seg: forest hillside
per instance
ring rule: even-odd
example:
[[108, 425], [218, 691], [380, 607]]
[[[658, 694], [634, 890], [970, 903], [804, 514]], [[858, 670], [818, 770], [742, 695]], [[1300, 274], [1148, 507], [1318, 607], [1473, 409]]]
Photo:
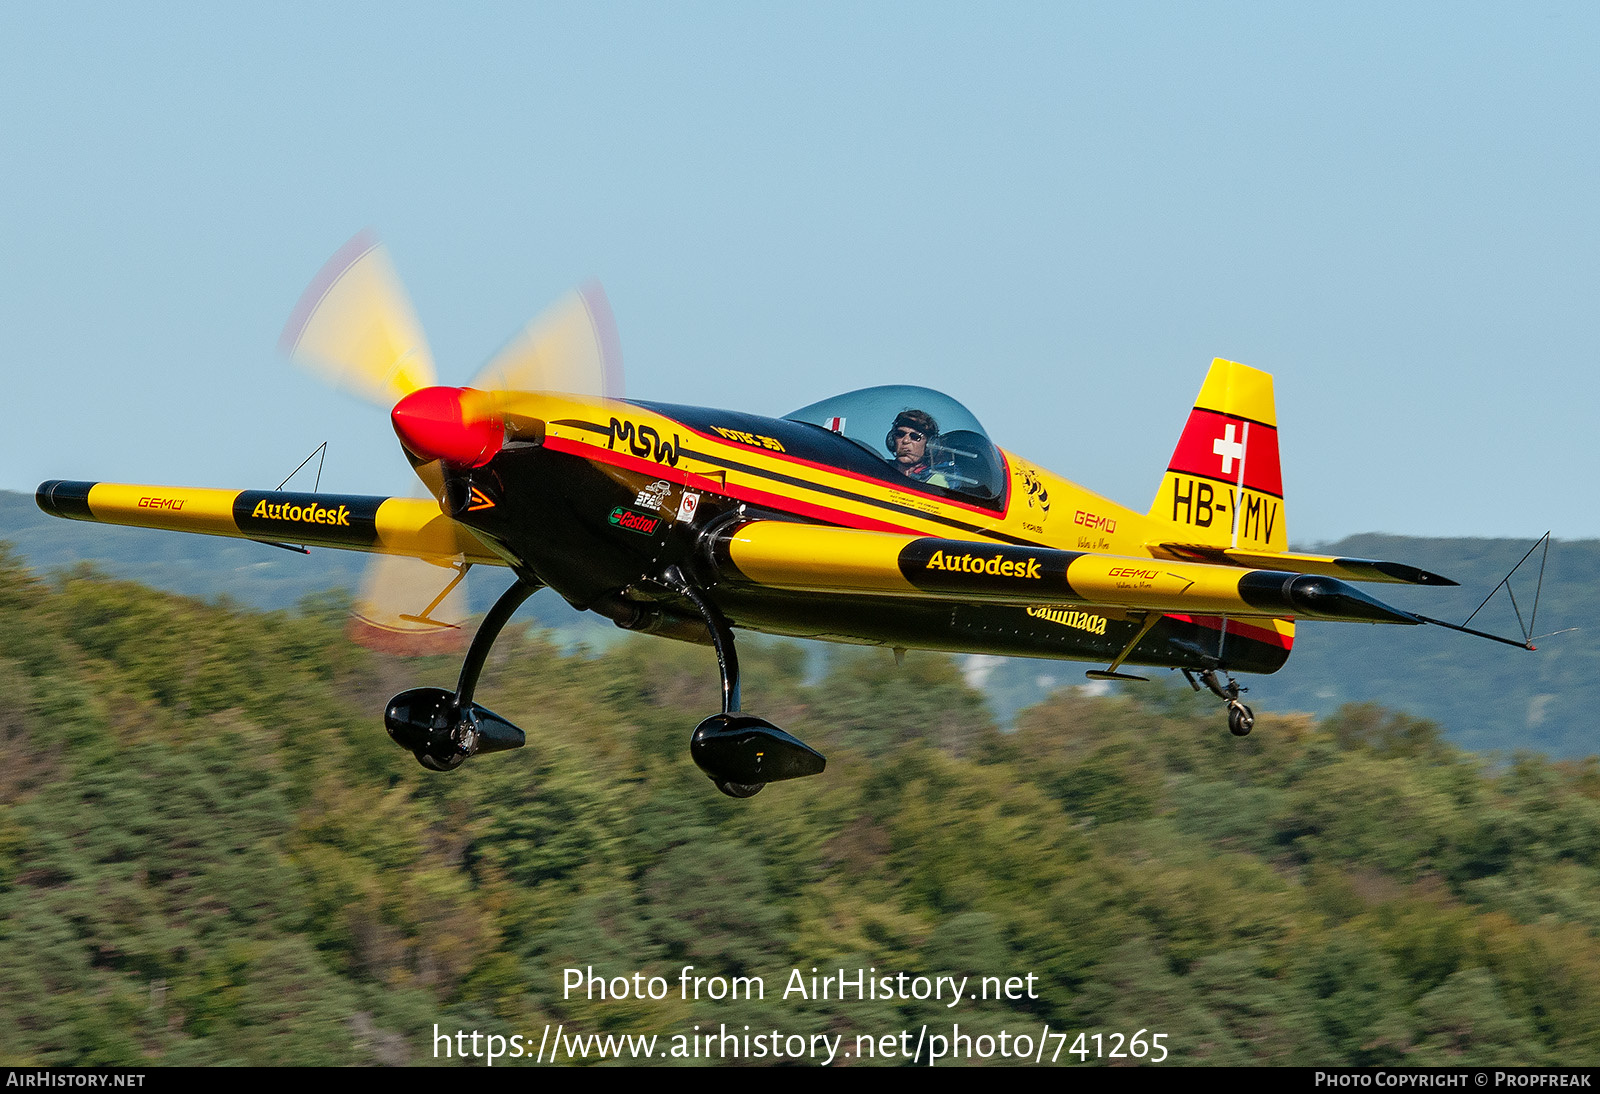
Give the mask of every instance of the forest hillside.
[[[1213, 701], [1162, 685], [1111, 697], [1060, 690], [1000, 731], [951, 658], [844, 650], [817, 675], [797, 645], [750, 646], [744, 704], [820, 747], [828, 771], [737, 802], [720, 796], [686, 757], [689, 730], [717, 704], [712, 651], [658, 640], [627, 641], [601, 657], [564, 654], [535, 631], [498, 644], [478, 699], [528, 730], [528, 747], [433, 775], [384, 737], [380, 709], [403, 686], [454, 683], [453, 662], [387, 660], [346, 643], [341, 599], [321, 593], [293, 611], [248, 612], [82, 571], [48, 581], [0, 554], [0, 940], [0, 1060], [8, 1064], [433, 1063], [440, 1029], [539, 1039], [542, 1033], [657, 1035], [660, 1049], [718, 1029], [840, 1037], [843, 1064], [902, 1032], [1054, 1041], [1058, 1064], [1107, 1062], [1112, 1046], [1161, 1033], [1169, 1062], [1184, 1064], [1597, 1063], [1600, 1043], [1600, 766], [1525, 755], [1491, 761], [1449, 743], [1438, 725], [1369, 705], [1348, 705], [1325, 719], [1264, 712], [1250, 738], [1228, 736]], [[1001, 998], [948, 1000], [784, 992], [814, 972], [1027, 982]], [[569, 968], [671, 985], [663, 999], [596, 1000], [566, 990]], [[762, 983], [761, 999], [683, 998], [682, 969]]]

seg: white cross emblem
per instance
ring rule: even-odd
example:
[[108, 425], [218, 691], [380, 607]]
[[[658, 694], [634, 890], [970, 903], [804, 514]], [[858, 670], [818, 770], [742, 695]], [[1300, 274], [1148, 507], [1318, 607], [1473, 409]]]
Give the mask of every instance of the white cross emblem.
[[1236, 425], [1230, 423], [1225, 426], [1225, 436], [1214, 441], [1213, 452], [1222, 457], [1222, 474], [1231, 474], [1233, 461], [1237, 459], [1243, 462], [1244, 456], [1244, 445], [1235, 440]]

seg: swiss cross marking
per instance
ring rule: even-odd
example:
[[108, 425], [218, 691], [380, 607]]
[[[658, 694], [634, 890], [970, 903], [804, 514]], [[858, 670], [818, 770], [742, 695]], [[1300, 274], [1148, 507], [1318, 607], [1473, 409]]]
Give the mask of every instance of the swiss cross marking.
[[1236, 424], [1229, 423], [1225, 427], [1224, 437], [1216, 440], [1213, 446], [1213, 452], [1222, 457], [1222, 474], [1231, 474], [1234, 459], [1243, 461], [1244, 456], [1244, 445], [1235, 440]]

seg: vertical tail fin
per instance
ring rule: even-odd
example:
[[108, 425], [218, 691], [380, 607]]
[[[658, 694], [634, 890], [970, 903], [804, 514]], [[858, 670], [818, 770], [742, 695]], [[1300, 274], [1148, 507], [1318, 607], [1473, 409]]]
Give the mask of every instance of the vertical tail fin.
[[1217, 547], [1241, 547], [1282, 553], [1287, 546], [1272, 378], [1268, 373], [1219, 358], [1213, 361], [1172, 457], [1149, 514], [1152, 518], [1173, 523], [1175, 541]]

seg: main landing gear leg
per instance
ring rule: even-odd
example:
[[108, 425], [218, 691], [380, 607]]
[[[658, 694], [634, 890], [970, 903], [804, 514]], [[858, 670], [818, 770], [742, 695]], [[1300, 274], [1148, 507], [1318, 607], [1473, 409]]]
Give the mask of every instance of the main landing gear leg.
[[818, 774], [825, 768], [825, 757], [804, 743], [766, 720], [740, 712], [740, 673], [732, 631], [721, 611], [674, 565], [664, 575], [668, 585], [693, 603], [705, 621], [717, 654], [722, 686], [722, 712], [705, 719], [696, 728], [689, 743], [692, 758], [724, 795], [745, 799], [759, 793], [767, 783]]
[[435, 771], [452, 771], [473, 755], [523, 747], [526, 735], [517, 727], [473, 701], [473, 694], [491, 646], [517, 609], [541, 585], [521, 577], [496, 602], [477, 631], [466, 655], [455, 692], [429, 687], [410, 689], [391, 698], [385, 713], [385, 728], [395, 742], [413, 753], [421, 765]]
[[[1254, 726], [1254, 714], [1250, 707], [1240, 701], [1239, 695], [1248, 689], [1242, 688], [1228, 673], [1226, 686], [1219, 683], [1216, 670], [1209, 669], [1198, 672], [1199, 679], [1214, 694], [1226, 703], [1228, 710], [1228, 723], [1230, 732], [1236, 736], [1247, 736]], [[1200, 685], [1188, 669], [1183, 669], [1184, 676], [1196, 691], [1200, 690]]]

